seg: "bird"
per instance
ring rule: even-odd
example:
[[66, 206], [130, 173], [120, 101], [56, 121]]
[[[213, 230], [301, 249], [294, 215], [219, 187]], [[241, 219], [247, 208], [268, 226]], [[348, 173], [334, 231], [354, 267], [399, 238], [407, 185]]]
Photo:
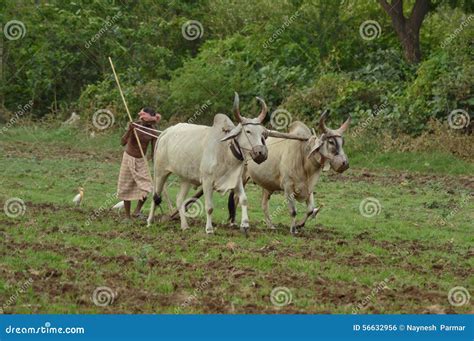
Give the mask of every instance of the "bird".
[[119, 202], [112, 207], [112, 209], [117, 209], [115, 210], [119, 211], [124, 208], [124, 201], [121, 201]]
[[73, 125], [80, 120], [80, 116], [73, 112], [70, 117], [70, 118], [63, 122], [63, 125]]
[[73, 198], [73, 202], [76, 206], [80, 206], [81, 203], [83, 199], [84, 195], [84, 191], [83, 187], [79, 187], [78, 189], [79, 193]]

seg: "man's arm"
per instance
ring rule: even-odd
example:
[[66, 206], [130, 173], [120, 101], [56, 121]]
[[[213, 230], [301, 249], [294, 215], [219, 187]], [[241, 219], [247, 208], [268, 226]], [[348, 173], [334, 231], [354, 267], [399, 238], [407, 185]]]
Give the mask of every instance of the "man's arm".
[[124, 146], [127, 144], [129, 138], [133, 131], [133, 126], [131, 122], [128, 127], [128, 129], [126, 133], [121, 137], [121, 145]]
[[157, 139], [155, 138], [153, 138], [151, 142], [151, 160], [155, 159], [154, 158], [154, 153]]

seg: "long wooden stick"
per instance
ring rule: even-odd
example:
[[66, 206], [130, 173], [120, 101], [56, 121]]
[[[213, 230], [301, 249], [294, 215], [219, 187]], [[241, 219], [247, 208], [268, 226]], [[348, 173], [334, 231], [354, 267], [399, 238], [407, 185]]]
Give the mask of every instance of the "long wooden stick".
[[[120, 82], [116, 73], [112, 59], [109, 57], [109, 61], [116, 81], [122, 100], [129, 118], [131, 124], [133, 125], [133, 120], [131, 115], [126, 101], [121, 87]], [[134, 134], [142, 156], [145, 162], [147, 170], [149, 177], [153, 182], [153, 177], [151, 176], [151, 172], [149, 168], [148, 162], [146, 158], [142, 147], [139, 139], [138, 134], [135, 128], [133, 128]], [[169, 202], [169, 198], [166, 189], [164, 194]], [[161, 205], [160, 208], [161, 210]]]
[[[126, 101], [123, 92], [117, 75], [111, 57], [108, 57], [116, 82], [122, 99], [122, 100], [129, 118], [131, 124], [133, 124], [133, 120], [131, 115]], [[148, 164], [148, 162], [146, 158], [137, 133], [135, 129], [133, 129], [136, 140], [140, 150], [142, 156], [145, 162], [148, 174], [150, 178], [151, 179], [152, 179], [150, 170]]]

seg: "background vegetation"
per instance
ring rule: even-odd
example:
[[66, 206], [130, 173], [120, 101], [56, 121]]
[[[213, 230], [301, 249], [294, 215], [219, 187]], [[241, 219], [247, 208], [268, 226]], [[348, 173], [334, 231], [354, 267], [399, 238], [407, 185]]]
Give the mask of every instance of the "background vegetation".
[[[393, 135], [401, 132], [416, 135], [428, 130], [429, 119], [444, 121], [453, 109], [473, 110], [472, 81], [474, 75], [472, 41], [473, 32], [472, 5], [469, 1], [418, 1], [429, 3], [430, 7], [422, 22], [420, 35], [421, 61], [407, 61], [391, 20], [378, 1], [343, 0], [339, 1], [304, 0], [260, 1], [236, 1], [218, 0], [186, 1], [182, 0], [129, 2], [123, 1], [16, 1], [0, 0], [0, 22], [5, 23], [13, 19], [23, 21], [27, 33], [19, 40], [3, 39], [3, 72], [0, 87], [0, 120], [5, 121], [18, 110], [18, 106], [33, 102], [29, 115], [36, 119], [50, 115], [64, 120], [74, 111], [87, 120], [98, 109], [109, 108], [116, 114], [117, 121], [127, 120], [106, 59], [110, 55], [115, 61], [130, 105], [134, 111], [145, 104], [156, 106], [168, 122], [182, 121], [191, 117], [204, 103], [211, 102], [195, 122], [210, 123], [215, 112], [230, 112], [233, 91], [241, 93], [244, 112], [256, 110], [253, 96], [264, 97], [272, 109], [283, 108], [289, 111], [295, 119], [313, 120], [326, 108], [332, 109], [334, 119], [339, 121], [350, 112], [357, 123], [374, 115], [376, 108], [384, 105], [382, 125]], [[360, 25], [367, 20], [376, 20], [380, 26], [380, 34], [373, 40], [364, 40], [359, 31]], [[198, 20], [202, 25], [202, 36], [194, 40], [185, 39], [181, 29], [188, 20]], [[415, 4], [414, 0], [405, 0], [403, 10], [408, 19]], [[102, 30], [100, 37], [91, 43], [91, 39]]]

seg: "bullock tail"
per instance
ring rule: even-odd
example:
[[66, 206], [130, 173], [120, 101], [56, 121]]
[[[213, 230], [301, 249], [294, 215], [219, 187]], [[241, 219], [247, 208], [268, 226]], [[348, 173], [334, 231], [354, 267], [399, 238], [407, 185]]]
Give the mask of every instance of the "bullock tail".
[[229, 222], [234, 223], [235, 223], [236, 213], [236, 203], [234, 197], [234, 192], [232, 189], [229, 194], [228, 203], [229, 218]]

